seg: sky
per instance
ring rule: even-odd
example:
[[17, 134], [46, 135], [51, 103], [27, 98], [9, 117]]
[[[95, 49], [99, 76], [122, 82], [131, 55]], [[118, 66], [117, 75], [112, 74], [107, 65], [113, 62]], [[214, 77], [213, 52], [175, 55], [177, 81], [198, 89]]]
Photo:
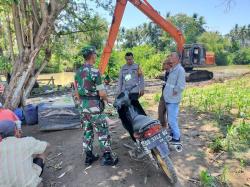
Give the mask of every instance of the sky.
[[[147, 0], [157, 11], [160, 11], [161, 15], [165, 16], [168, 11], [172, 15], [180, 13], [184, 13], [191, 16], [196, 13], [200, 16], [204, 16], [206, 23], [206, 29], [209, 31], [218, 31], [223, 34], [227, 34], [234, 26], [237, 22], [240, 25], [246, 25], [250, 24], [250, 0], [235, 0], [228, 11], [225, 4], [224, 5], [225, 0]], [[128, 2], [123, 18], [121, 25], [126, 28], [132, 28], [137, 26], [145, 22], [151, 21], [141, 12], [129, 2]], [[99, 14], [107, 19], [110, 24], [112, 17], [108, 13], [104, 11], [100, 11]]]

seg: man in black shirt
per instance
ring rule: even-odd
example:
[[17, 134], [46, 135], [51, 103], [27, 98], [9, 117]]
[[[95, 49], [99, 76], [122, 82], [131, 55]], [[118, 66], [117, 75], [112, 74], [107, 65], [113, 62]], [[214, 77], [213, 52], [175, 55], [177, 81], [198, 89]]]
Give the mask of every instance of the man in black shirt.
[[[163, 127], [166, 127], [167, 126], [166, 119], [166, 108], [164, 99], [163, 94], [162, 94], [160, 98], [159, 104], [158, 107], [158, 119]], [[169, 60], [165, 60], [163, 63], [163, 70], [165, 70], [165, 74], [163, 79], [164, 81], [164, 85], [162, 87], [162, 93], [164, 89], [165, 88], [165, 84], [167, 81], [169, 73], [169, 71], [171, 68], [172, 67], [170, 62], [167, 61]]]

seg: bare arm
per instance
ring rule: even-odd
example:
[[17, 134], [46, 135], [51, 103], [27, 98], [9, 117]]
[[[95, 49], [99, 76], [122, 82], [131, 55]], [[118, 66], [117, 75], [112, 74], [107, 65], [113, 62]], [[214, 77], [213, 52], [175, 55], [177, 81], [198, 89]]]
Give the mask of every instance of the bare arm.
[[105, 91], [106, 90], [99, 90], [99, 95], [101, 99], [107, 102], [109, 102], [107, 95]]
[[45, 160], [47, 157], [49, 153], [48, 149], [50, 146], [50, 144], [47, 144], [47, 146], [44, 152], [40, 154], [36, 154], [32, 156], [43, 159], [45, 162]]

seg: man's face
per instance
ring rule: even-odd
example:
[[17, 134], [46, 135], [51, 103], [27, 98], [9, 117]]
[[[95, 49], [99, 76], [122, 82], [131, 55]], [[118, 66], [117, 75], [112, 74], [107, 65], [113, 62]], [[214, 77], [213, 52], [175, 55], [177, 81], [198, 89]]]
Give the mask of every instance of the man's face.
[[169, 65], [173, 67], [174, 66], [179, 63], [179, 60], [177, 56], [175, 55], [170, 55], [168, 59], [169, 63]]
[[168, 63], [166, 65], [166, 71], [169, 71], [173, 66], [173, 65], [169, 60]]
[[93, 65], [94, 64], [96, 63], [96, 59], [97, 57], [96, 53], [93, 53], [90, 58], [90, 59]]
[[125, 56], [125, 59], [128, 65], [132, 65], [134, 61], [133, 56]]

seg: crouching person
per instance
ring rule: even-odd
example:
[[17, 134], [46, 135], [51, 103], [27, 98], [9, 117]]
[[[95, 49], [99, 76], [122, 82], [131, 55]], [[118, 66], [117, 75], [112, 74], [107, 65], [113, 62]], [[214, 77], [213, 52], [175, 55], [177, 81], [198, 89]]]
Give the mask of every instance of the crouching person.
[[15, 113], [8, 109], [5, 109], [0, 101], [0, 124], [3, 121], [11, 121], [15, 123], [17, 128], [16, 136], [19, 138], [22, 136], [21, 123], [20, 119], [15, 115]]
[[46, 156], [46, 150], [48, 146], [47, 142], [37, 140], [32, 137], [16, 138], [18, 131], [15, 123], [11, 121], [1, 121], [0, 124], [0, 186], [11, 187], [34, 187], [39, 186], [42, 180], [41, 175], [43, 171], [44, 163]]

